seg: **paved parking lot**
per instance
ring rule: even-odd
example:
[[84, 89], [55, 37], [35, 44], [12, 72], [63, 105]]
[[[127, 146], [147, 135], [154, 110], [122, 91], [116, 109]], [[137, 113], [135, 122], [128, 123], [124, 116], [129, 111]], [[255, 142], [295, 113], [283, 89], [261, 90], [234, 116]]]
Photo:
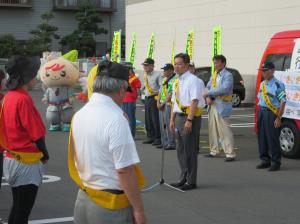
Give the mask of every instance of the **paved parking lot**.
[[[232, 163], [225, 163], [223, 158], [210, 159], [202, 157], [208, 150], [207, 116], [204, 115], [201, 132], [201, 151], [199, 155], [198, 188], [191, 192], [181, 193], [162, 186], [143, 194], [148, 219], [150, 224], [202, 224], [298, 224], [300, 219], [300, 195], [299, 191], [300, 181], [300, 160], [283, 159], [282, 170], [276, 173], [270, 173], [264, 170], [256, 170], [255, 167], [258, 162], [257, 143], [256, 137], [253, 131], [253, 109], [248, 107], [235, 109], [231, 120], [235, 138], [235, 145], [237, 149], [237, 161]], [[32, 223], [71, 223], [74, 203], [76, 198], [77, 188], [69, 178], [67, 166], [67, 151], [68, 133], [47, 133], [47, 143], [51, 158], [45, 172], [45, 183], [39, 191], [39, 195], [31, 216]], [[158, 182], [160, 177], [161, 150], [148, 145], [143, 145], [142, 141], [145, 137], [143, 131], [139, 131], [136, 140], [137, 147], [142, 161], [142, 167], [145, 174], [148, 186]], [[179, 168], [175, 151], [167, 151], [165, 163], [165, 178], [167, 182], [176, 182], [179, 172]], [[4, 182], [0, 194], [0, 217], [7, 217], [11, 203], [11, 196], [9, 187]], [[139, 120], [143, 120], [143, 106], [138, 104], [137, 111]], [[34, 90], [33, 95], [36, 102], [40, 102], [42, 93]], [[45, 106], [38, 103], [38, 107], [43, 115], [45, 115]]]

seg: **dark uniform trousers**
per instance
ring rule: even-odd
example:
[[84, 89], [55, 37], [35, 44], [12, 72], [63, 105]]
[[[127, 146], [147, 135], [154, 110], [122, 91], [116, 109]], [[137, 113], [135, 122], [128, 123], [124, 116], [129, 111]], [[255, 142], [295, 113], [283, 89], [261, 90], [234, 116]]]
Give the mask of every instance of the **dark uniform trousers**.
[[270, 110], [269, 109], [264, 107], [260, 107], [259, 109], [258, 116], [258, 136], [259, 152], [261, 161], [265, 163], [270, 163], [273, 165], [281, 165], [281, 152], [279, 138], [280, 132], [280, 128], [275, 128], [274, 126], [274, 122], [277, 116]]
[[146, 97], [145, 100], [145, 123], [146, 127], [147, 135], [148, 138], [153, 140], [157, 139], [160, 140], [161, 138], [160, 128], [159, 117], [159, 111], [157, 107], [157, 102], [154, 97]]
[[2, 155], [0, 151], [0, 190], [1, 188], [2, 179], [3, 171], [3, 153]]
[[181, 170], [180, 181], [178, 182], [186, 182], [189, 184], [196, 184], [197, 180], [198, 157], [199, 149], [199, 143], [201, 123], [201, 117], [194, 117], [192, 124], [192, 132], [189, 134], [185, 134], [184, 130], [184, 126], [187, 118], [187, 116], [183, 116], [178, 114], [176, 115], [175, 126], [176, 130], [175, 130], [177, 154]]

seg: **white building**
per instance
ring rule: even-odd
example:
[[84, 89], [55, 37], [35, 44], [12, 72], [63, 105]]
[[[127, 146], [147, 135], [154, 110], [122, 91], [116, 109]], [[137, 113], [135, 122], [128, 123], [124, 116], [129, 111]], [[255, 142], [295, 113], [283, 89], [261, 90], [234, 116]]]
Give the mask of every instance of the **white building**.
[[222, 29], [222, 52], [227, 58], [229, 67], [235, 68], [239, 70], [245, 80], [246, 92], [246, 98], [245, 102], [254, 103], [255, 85], [257, 70], [263, 53], [270, 38], [277, 32], [295, 29], [300, 29], [300, 0], [290, 0], [286, 1], [278, 0], [254, 0], [250, 1], [242, 0], [127, 0], [126, 5], [126, 36], [127, 54], [130, 45], [132, 32], [137, 32], [137, 54], [135, 67], [139, 70], [142, 69], [140, 64], [145, 59], [147, 52], [147, 47], [151, 33], [155, 31], [156, 37], [156, 47], [154, 56], [157, 71], [165, 63], [171, 61], [172, 40], [176, 39], [176, 53], [183, 52], [185, 48], [187, 34], [189, 30], [195, 29], [195, 40], [194, 61], [197, 67], [206, 66], [211, 66], [211, 48], [212, 30], [214, 26], [221, 25]]

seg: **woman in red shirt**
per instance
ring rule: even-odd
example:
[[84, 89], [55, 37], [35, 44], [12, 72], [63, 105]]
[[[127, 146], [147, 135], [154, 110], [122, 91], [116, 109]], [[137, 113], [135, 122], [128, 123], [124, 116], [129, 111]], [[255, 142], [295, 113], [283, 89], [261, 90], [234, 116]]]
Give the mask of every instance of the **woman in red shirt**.
[[131, 132], [133, 137], [135, 137], [136, 127], [136, 103], [138, 96], [138, 92], [141, 87], [141, 83], [137, 76], [136, 76], [134, 72], [132, 63], [128, 62], [124, 62], [124, 65], [129, 68], [129, 72], [130, 74], [129, 78], [129, 82], [131, 89], [131, 91], [126, 92], [126, 94], [123, 101], [122, 108], [124, 112], [128, 115], [130, 126]]
[[[3, 152], [2, 154], [3, 148], [2, 150], [0, 145], [0, 189], [1, 187], [2, 182], [3, 168]], [[3, 81], [5, 78], [5, 74], [0, 68], [0, 91], [2, 90], [3, 82]], [[2, 100], [4, 96], [4, 95], [0, 93], [0, 107], [1, 105]], [[0, 224], [1, 222], [2, 221], [3, 221], [0, 216]]]
[[[1, 187], [2, 180], [3, 170], [3, 154], [0, 146], [0, 189]], [[5, 74], [0, 68], [0, 92], [2, 89], [2, 85], [3, 81], [5, 78]], [[4, 95], [0, 93], [0, 104], [1, 106], [2, 99], [4, 96]], [[0, 224], [1, 222], [1, 217], [0, 219]]]
[[6, 84], [7, 89], [9, 90], [3, 99], [2, 104], [2, 115], [0, 120], [3, 128], [2, 145], [5, 150], [5, 156], [3, 164], [3, 169], [4, 177], [12, 188], [13, 204], [10, 212], [8, 224], [15, 224], [28, 223], [29, 216], [35, 201], [38, 189], [42, 182], [43, 165], [47, 162], [49, 158], [45, 143], [45, 138], [46, 130], [41, 117], [31, 97], [28, 92], [36, 83], [35, 78], [40, 66], [40, 59], [37, 57], [31, 57], [15, 56], [9, 60], [6, 66], [6, 70], [9, 75], [9, 78]]

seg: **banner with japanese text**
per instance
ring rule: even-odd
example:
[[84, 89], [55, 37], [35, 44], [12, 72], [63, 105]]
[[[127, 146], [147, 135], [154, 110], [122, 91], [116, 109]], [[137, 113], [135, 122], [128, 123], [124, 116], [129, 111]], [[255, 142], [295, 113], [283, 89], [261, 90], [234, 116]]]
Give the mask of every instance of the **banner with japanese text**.
[[153, 33], [152, 32], [148, 46], [147, 57], [148, 58], [154, 59], [152, 58], [154, 58], [155, 42], [155, 34]]
[[172, 45], [171, 59], [171, 62], [174, 66], [175, 62], [174, 64], [175, 50], [175, 43], [176, 45], [175, 40], [173, 40]]
[[193, 60], [194, 46], [194, 30], [190, 30], [192, 31], [189, 31], [187, 38], [186, 47], [186, 52], [190, 57], [191, 62]]
[[[216, 55], [222, 54], [221, 53], [221, 26], [215, 26], [213, 30], [212, 45], [212, 58]], [[212, 75], [213, 75], [215, 71], [214, 64], [212, 61]]]
[[132, 65], [134, 65], [136, 53], [136, 33], [134, 33], [136, 32], [132, 33], [132, 40], [129, 53], [128, 60], [128, 61], [132, 63]]
[[121, 61], [121, 30], [119, 31], [115, 31], [114, 34], [112, 43], [111, 54], [111, 61], [120, 63]]

